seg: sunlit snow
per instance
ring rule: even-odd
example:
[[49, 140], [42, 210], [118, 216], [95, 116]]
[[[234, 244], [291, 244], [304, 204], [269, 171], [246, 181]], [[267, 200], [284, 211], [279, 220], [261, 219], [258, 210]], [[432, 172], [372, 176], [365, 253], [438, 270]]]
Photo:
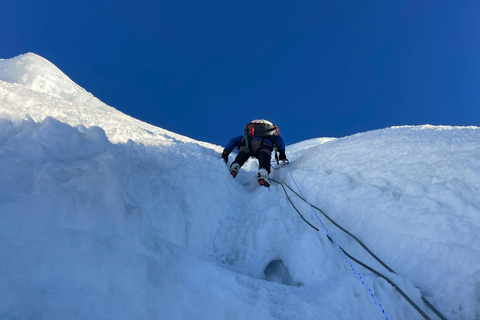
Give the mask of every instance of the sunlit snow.
[[[385, 319], [363, 286], [331, 242], [306, 204], [292, 194], [295, 205], [310, 222], [321, 229], [318, 233], [303, 222], [288, 201], [280, 186], [260, 187], [255, 180], [257, 165], [253, 159], [244, 166], [236, 179], [232, 179], [220, 157], [222, 146], [197, 141], [136, 120], [104, 104], [72, 81], [50, 62], [32, 53], [0, 61], [0, 319], [366, 319]], [[391, 278], [433, 319], [440, 319], [422, 303], [422, 294], [449, 320], [480, 320], [480, 128], [423, 125], [386, 128], [337, 139], [319, 138], [287, 146], [288, 168], [308, 199], [359, 238], [399, 275], [390, 274], [349, 237], [327, 221], [323, 221], [341, 245], [351, 254]], [[355, 265], [391, 319], [423, 319], [388, 282], [360, 266]], [[294, 185], [285, 167], [272, 172], [272, 178]]]

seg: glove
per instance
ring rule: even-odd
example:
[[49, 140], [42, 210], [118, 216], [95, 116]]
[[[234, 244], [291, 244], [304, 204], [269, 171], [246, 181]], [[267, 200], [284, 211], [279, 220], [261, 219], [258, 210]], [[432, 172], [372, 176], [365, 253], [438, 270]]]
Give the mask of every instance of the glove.
[[225, 150], [224, 150], [221, 156], [221, 157], [225, 162], [226, 163], [228, 162], [228, 158], [229, 152], [228, 152]]
[[279, 153], [279, 160], [287, 160], [286, 153], [285, 155], [285, 150], [280, 150]]

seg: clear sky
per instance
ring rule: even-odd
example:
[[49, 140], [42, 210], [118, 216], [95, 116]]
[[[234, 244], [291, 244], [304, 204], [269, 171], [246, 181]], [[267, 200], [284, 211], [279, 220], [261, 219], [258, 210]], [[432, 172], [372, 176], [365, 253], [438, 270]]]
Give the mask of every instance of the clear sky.
[[480, 1], [340, 1], [216, 1], [129, 1], [1, 0], [0, 5], [0, 58], [11, 58], [22, 53], [33, 52], [51, 61], [74, 81], [104, 102], [129, 115], [152, 124], [199, 140], [225, 145], [231, 137], [242, 133], [245, 123], [257, 118], [265, 118], [277, 124], [287, 144], [318, 137], [340, 137], [360, 132], [397, 125], [433, 124], [438, 125], [480, 125]]

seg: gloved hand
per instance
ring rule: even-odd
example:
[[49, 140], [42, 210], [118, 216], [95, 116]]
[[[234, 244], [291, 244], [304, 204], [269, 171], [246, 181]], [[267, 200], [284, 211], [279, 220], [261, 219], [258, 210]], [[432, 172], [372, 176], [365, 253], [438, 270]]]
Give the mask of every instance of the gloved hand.
[[229, 152], [228, 152], [225, 150], [224, 150], [221, 156], [221, 157], [225, 162], [226, 163], [228, 162], [228, 158]]
[[282, 160], [280, 161], [284, 160], [288, 161], [287, 156], [286, 158], [285, 150], [280, 150], [279, 153], [279, 160]]

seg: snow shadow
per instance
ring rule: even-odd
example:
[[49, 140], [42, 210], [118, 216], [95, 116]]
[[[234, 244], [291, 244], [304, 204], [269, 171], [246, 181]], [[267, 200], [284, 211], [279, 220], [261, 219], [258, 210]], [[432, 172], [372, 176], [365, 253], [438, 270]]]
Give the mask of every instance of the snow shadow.
[[294, 282], [294, 281], [290, 275], [288, 268], [286, 267], [281, 259], [276, 259], [269, 263], [264, 270], [265, 278], [267, 281], [280, 283], [280, 284], [292, 286], [301, 286], [303, 283], [298, 283]]

